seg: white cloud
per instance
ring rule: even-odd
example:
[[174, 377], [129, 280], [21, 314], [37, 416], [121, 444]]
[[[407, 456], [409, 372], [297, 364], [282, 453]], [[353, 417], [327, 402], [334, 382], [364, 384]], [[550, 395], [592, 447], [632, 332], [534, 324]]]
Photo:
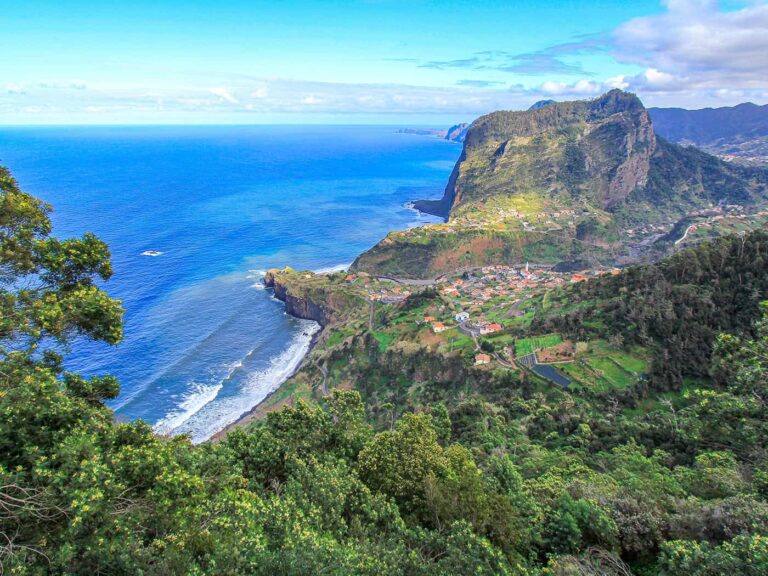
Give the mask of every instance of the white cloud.
[[604, 84], [588, 80], [580, 80], [570, 84], [566, 83], [550, 81], [544, 82], [540, 87], [541, 93], [550, 96], [561, 96], [565, 95], [572, 96], [587, 96], [596, 95], [604, 91]]
[[552, 81], [543, 83], [539, 88], [543, 93], [554, 97], [575, 98], [599, 94], [614, 87], [635, 92], [649, 105], [682, 105], [692, 107], [707, 105], [727, 105], [749, 100], [765, 101], [768, 97], [768, 3], [764, 0], [750, 2], [736, 10], [725, 11], [716, 0], [664, 0], [665, 12], [657, 15], [633, 19], [619, 26], [612, 35], [610, 52], [618, 62], [641, 67], [641, 72], [616, 76], [603, 81], [581, 80], [570, 83]]
[[665, 0], [667, 11], [662, 14], [630, 20], [616, 29], [613, 35], [613, 55], [621, 62], [645, 67], [646, 71], [630, 78], [630, 85], [645, 91], [663, 91], [718, 90], [726, 86], [742, 89], [768, 89], [768, 2], [752, 2], [737, 10], [725, 11], [715, 0]]
[[27, 92], [23, 85], [19, 84], [8, 84], [6, 87], [6, 93], [13, 95], [22, 95], [27, 94]]
[[[730, 105], [747, 100], [768, 102], [768, 0], [745, 2], [736, 10], [724, 10], [716, 0], [665, 0], [663, 13], [628, 21], [598, 40], [618, 62], [626, 65], [627, 72], [603, 80], [595, 76], [572, 80], [556, 73], [540, 85], [495, 86], [479, 80], [467, 81], [460, 85], [424, 86], [409, 84], [368, 84], [312, 81], [183, 71], [149, 87], [142, 85], [105, 85], [77, 80], [8, 83], [0, 91], [0, 120], [18, 122], [27, 114], [49, 113], [51, 118], [67, 119], [84, 112], [104, 123], [131, 117], [205, 119], [212, 121], [234, 115], [243, 121], [261, 115], [315, 115], [335, 118], [368, 115], [376, 118], [450, 116], [462, 121], [499, 109], [524, 109], [539, 98], [566, 100], [592, 97], [615, 87], [635, 92], [649, 105], [697, 107], [707, 105]], [[585, 51], [584, 42], [563, 44], [548, 51], [561, 57], [570, 50]]]
[[209, 89], [209, 92], [214, 95], [231, 104], [236, 104], [240, 101], [232, 95], [229, 90], [223, 87], [215, 87]]
[[37, 88], [48, 90], [48, 89], [55, 90], [87, 90], [88, 86], [85, 82], [78, 81], [64, 82], [59, 82], [41, 81], [36, 84]]

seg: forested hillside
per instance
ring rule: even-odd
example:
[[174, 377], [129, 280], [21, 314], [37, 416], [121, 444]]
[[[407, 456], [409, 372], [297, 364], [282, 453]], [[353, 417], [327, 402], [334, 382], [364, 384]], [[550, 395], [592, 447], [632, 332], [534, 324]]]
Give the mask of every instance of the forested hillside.
[[711, 152], [731, 157], [736, 160], [763, 163], [768, 159], [768, 105], [761, 106], [748, 102], [731, 107], [709, 108], [694, 110], [687, 110], [679, 108], [650, 108], [649, 112], [658, 133], [672, 142], [692, 144]]
[[550, 298], [553, 314], [539, 314], [531, 329], [544, 333], [561, 330], [577, 339], [619, 337], [626, 345], [635, 344], [653, 348], [656, 352], [651, 374], [653, 384], [660, 389], [674, 388], [687, 376], [703, 377], [709, 374], [709, 362], [715, 337], [721, 332], [738, 333], [748, 332], [758, 314], [759, 302], [768, 292], [768, 232], [757, 231], [741, 237], [730, 236], [680, 252], [658, 263], [631, 267], [618, 276], [605, 276], [590, 282], [578, 284]]
[[[358, 390], [336, 390], [314, 405], [299, 402], [267, 416], [249, 429], [232, 431], [222, 442], [194, 447], [186, 437], [161, 438], [144, 422], [116, 423], [104, 401], [118, 394], [118, 383], [109, 376], [87, 379], [65, 371], [61, 360], [74, 336], [120, 342], [122, 308], [99, 287], [111, 274], [108, 248], [93, 236], [61, 241], [52, 236], [47, 206], [20, 191], [6, 169], [0, 178], [0, 566], [8, 574], [278, 574], [463, 575], [467, 574], [756, 576], [768, 572], [768, 410], [768, 319], [760, 320], [758, 302], [765, 297], [765, 234], [736, 238], [605, 280], [591, 280], [570, 292], [577, 309], [563, 320], [568, 330], [594, 330], [663, 346], [682, 334], [698, 347], [696, 362], [676, 358], [683, 372], [712, 376], [673, 387], [635, 389], [633, 394], [561, 389], [512, 375], [443, 401], [391, 407], [387, 418], [375, 417]], [[689, 352], [685, 344], [669, 353]]]

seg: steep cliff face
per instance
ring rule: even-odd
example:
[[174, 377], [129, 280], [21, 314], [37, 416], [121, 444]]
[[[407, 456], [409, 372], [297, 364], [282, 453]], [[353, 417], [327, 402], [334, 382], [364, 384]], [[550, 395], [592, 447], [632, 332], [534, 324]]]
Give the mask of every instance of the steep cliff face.
[[497, 196], [507, 196], [530, 191], [551, 197], [563, 194], [592, 202], [602, 208], [607, 208], [628, 197], [631, 192], [646, 184], [652, 156], [656, 148], [656, 138], [648, 114], [636, 96], [618, 91], [613, 91], [596, 100], [559, 103], [554, 103], [525, 112], [496, 112], [478, 119], [469, 130], [462, 153], [442, 199], [438, 204], [442, 208], [449, 205], [448, 214], [464, 205], [471, 209], [473, 204]]
[[407, 277], [430, 278], [463, 266], [530, 261], [552, 264], [583, 259], [605, 263], [623, 262], [632, 257], [630, 243], [639, 241], [637, 229], [649, 236], [660, 228], [670, 228], [676, 221], [719, 202], [752, 205], [768, 197], [768, 171], [734, 166], [698, 151], [692, 151], [657, 138], [648, 112], [635, 95], [614, 90], [594, 100], [552, 103], [524, 112], [495, 112], [477, 119], [468, 130], [462, 152], [441, 199], [415, 202], [416, 208], [448, 219], [444, 225], [390, 234], [386, 239], [357, 259], [354, 268], [374, 274], [385, 273]]
[[449, 178], [443, 197], [438, 200], [419, 200], [414, 202], [414, 208], [425, 213], [448, 219], [452, 208], [457, 191], [456, 185], [459, 175], [459, 169], [462, 163], [466, 158], [466, 152], [463, 150], [459, 159], [455, 165]]
[[450, 127], [447, 131], [445, 138], [447, 140], [460, 143], [464, 141], [468, 130], [469, 125], [466, 123], [461, 123]]
[[291, 293], [288, 284], [281, 282], [278, 278], [280, 272], [273, 270], [269, 270], [263, 279], [266, 286], [273, 289], [275, 297], [284, 302], [288, 314], [299, 318], [311, 320], [317, 322], [324, 327], [330, 323], [332, 319], [332, 312], [328, 310], [323, 306], [313, 301], [306, 295], [301, 296]]
[[264, 281], [265, 286], [274, 290], [275, 297], [284, 302], [288, 313], [299, 318], [314, 320], [324, 327], [331, 324], [365, 312], [367, 303], [359, 295], [348, 293], [336, 287], [331, 287], [326, 276], [305, 271], [301, 272], [288, 268], [283, 269], [271, 269], [265, 274]]

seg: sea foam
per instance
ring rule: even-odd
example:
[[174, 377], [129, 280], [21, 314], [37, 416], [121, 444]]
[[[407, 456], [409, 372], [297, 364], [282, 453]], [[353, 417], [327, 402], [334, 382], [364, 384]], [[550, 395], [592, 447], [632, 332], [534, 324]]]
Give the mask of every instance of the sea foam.
[[197, 384], [191, 387], [190, 391], [184, 394], [178, 408], [167, 415], [153, 426], [155, 432], [161, 434], [171, 434], [180, 426], [192, 417], [208, 404], [214, 400], [223, 386], [222, 382], [214, 385], [207, 385]]
[[[173, 434], [189, 433], [193, 442], [198, 443], [205, 441], [260, 403], [292, 375], [309, 351], [313, 336], [321, 329], [318, 323], [308, 320], [299, 320], [299, 331], [288, 348], [270, 359], [267, 367], [244, 375], [239, 381], [237, 389], [212, 397], [208, 404], [202, 407], [183, 420], [179, 416], [172, 421], [177, 425], [169, 432]], [[234, 380], [233, 375], [246, 364], [247, 357], [239, 362], [237, 368], [217, 385], [228, 389], [228, 382]]]

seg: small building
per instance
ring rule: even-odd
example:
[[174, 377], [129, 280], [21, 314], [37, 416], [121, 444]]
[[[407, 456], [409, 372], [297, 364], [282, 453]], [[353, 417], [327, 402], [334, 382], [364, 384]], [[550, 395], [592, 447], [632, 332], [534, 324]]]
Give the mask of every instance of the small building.
[[493, 323], [491, 324], [487, 324], [481, 327], [481, 334], [485, 335], [497, 332], [503, 330], [503, 327], [499, 324]]
[[475, 365], [483, 365], [488, 364], [491, 362], [491, 358], [488, 354], [482, 353], [478, 353], [475, 357]]
[[424, 322], [428, 323], [433, 322], [435, 321], [435, 317], [429, 315], [425, 315], [427, 316], [424, 316]]
[[468, 321], [470, 316], [468, 312], [464, 311], [458, 313], [455, 317], [456, 321], [462, 323]]
[[442, 332], [448, 329], [442, 322], [434, 322], [432, 325], [433, 332], [438, 333]]

